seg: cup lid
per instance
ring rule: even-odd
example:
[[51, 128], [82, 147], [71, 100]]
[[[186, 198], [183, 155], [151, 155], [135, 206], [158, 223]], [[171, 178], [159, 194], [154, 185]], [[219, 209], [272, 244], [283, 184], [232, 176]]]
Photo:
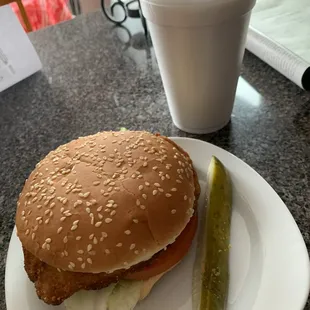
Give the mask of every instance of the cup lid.
[[204, 25], [221, 23], [222, 22], [237, 16], [241, 16], [251, 11], [255, 4], [256, 0], [140, 0], [142, 11], [146, 19], [156, 24], [171, 26], [179, 26], [183, 27]]

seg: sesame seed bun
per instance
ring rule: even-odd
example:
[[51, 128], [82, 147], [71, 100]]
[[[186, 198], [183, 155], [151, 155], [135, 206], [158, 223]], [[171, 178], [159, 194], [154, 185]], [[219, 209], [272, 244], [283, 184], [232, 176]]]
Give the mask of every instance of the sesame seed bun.
[[194, 173], [192, 163], [187, 154], [167, 138], [145, 132], [126, 132], [104, 132], [72, 141], [51, 152], [38, 164], [25, 183], [19, 198], [16, 217], [17, 232], [24, 248], [41, 260], [53, 267], [69, 271], [90, 273], [109, 272], [130, 267], [148, 259], [174, 241], [180, 235], [192, 216], [195, 199]]

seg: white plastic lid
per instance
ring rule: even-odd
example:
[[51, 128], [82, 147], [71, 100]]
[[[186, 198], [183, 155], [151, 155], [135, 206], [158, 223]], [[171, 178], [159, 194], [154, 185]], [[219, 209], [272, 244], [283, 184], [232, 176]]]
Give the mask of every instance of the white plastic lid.
[[217, 24], [235, 17], [241, 16], [251, 11], [255, 4], [256, 0], [140, 0], [142, 11], [145, 18], [151, 22], [156, 24], [169, 26], [188, 27], [196, 26]]

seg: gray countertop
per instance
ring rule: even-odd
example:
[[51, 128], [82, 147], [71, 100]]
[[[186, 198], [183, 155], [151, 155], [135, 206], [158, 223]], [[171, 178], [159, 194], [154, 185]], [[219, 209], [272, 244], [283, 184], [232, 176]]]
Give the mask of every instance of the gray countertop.
[[[38, 161], [52, 149], [74, 138], [104, 130], [118, 130], [120, 126], [132, 129], [143, 129], [160, 133], [170, 136], [189, 136], [179, 130], [172, 124], [153, 51], [148, 49], [142, 34], [135, 33], [129, 42], [124, 42], [128, 33], [123, 29], [115, 29], [98, 12], [89, 15], [81, 16], [71, 21], [30, 34], [31, 39], [43, 63], [43, 70], [0, 94], [0, 259], [0, 309], [5, 310], [4, 289], [5, 258], [14, 222], [16, 200], [25, 180]], [[250, 165], [268, 181], [285, 202], [300, 228], [309, 250], [310, 246], [310, 185], [310, 96], [252, 55], [246, 52], [236, 104], [230, 125], [216, 133], [195, 137], [215, 144], [236, 155]], [[130, 27], [137, 29], [138, 23], [133, 23]], [[310, 310], [310, 304], [305, 309]]]

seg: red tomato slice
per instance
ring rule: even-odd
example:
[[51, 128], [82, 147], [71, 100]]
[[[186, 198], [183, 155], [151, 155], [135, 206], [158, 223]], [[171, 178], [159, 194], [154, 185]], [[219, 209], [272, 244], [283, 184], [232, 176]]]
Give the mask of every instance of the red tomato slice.
[[173, 244], [169, 245], [166, 250], [162, 250], [156, 257], [152, 259], [152, 263], [149, 265], [138, 271], [130, 273], [126, 276], [126, 279], [137, 280], [146, 280], [150, 278], [163, 273], [169, 270], [173, 267], [178, 264], [181, 259], [186, 255], [190, 247], [195, 235], [197, 229], [198, 223], [198, 219], [197, 214], [194, 214], [187, 226]]

